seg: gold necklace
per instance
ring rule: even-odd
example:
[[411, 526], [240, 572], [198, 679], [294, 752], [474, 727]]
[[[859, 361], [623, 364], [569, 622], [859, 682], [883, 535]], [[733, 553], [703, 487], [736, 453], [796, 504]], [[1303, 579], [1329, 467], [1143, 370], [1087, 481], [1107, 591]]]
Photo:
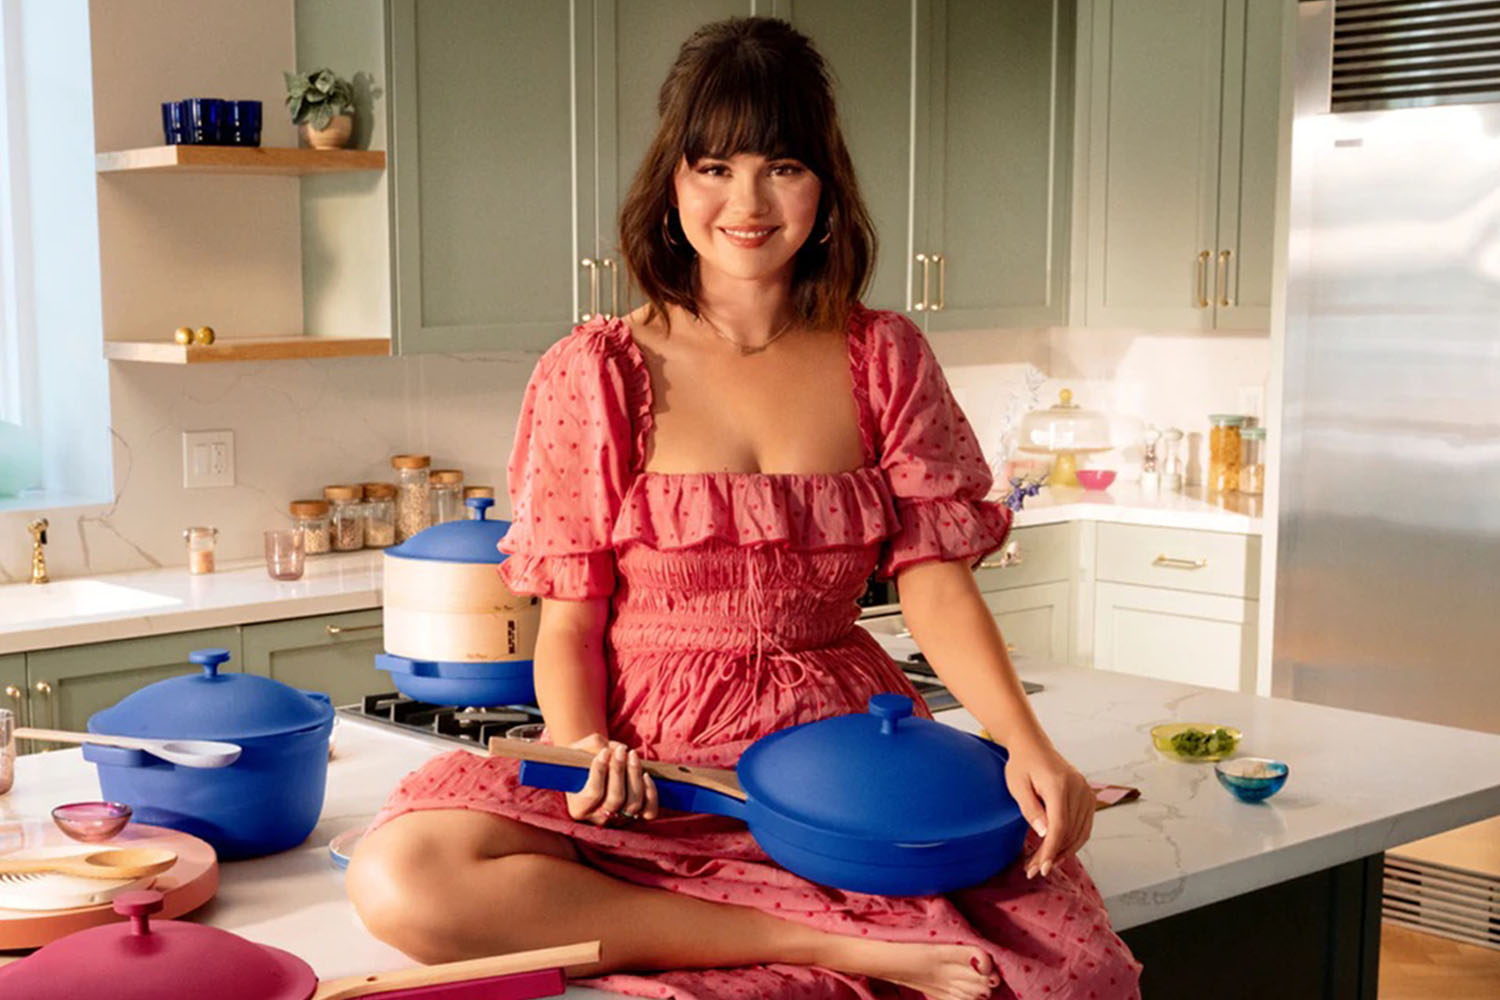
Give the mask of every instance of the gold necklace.
[[769, 346], [792, 328], [796, 319], [795, 314], [768, 337], [764, 343], [756, 346], [745, 345], [722, 330], [700, 309], [695, 319], [704, 323], [720, 338], [735, 346], [741, 356], [748, 356], [765, 351]]

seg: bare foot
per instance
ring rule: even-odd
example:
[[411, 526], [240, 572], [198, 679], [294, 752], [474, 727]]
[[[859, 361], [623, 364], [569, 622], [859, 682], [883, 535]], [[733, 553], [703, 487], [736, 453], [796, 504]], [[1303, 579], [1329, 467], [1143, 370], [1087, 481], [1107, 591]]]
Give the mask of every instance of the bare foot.
[[889, 981], [915, 989], [931, 1000], [986, 1000], [1001, 981], [988, 952], [973, 946], [889, 942], [839, 936], [830, 943], [830, 955], [818, 963], [842, 971]]

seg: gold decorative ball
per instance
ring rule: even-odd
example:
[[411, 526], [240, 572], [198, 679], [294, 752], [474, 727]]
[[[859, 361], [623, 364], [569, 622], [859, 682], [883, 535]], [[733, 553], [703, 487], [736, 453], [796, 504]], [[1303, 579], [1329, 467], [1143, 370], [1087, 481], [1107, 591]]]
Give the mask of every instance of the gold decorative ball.
[[192, 343], [194, 338], [194, 330], [189, 327], [183, 326], [177, 328], [174, 333], [174, 341], [180, 345], [188, 345]]
[[214, 331], [211, 327], [205, 326], [201, 326], [195, 331], [194, 338], [196, 343], [200, 345], [209, 345], [214, 343], [215, 337]]

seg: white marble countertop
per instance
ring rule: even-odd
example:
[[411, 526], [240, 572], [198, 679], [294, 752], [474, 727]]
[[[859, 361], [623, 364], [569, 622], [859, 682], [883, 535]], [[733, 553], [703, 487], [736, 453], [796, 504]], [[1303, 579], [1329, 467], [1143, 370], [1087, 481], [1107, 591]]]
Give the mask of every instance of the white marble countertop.
[[[1142, 799], [1101, 811], [1081, 859], [1099, 887], [1116, 928], [1122, 930], [1370, 854], [1500, 813], [1500, 736], [1085, 669], [1021, 661], [1020, 674], [1045, 686], [1032, 698], [1036, 711], [1061, 751], [1092, 780], [1139, 786]], [[324, 978], [385, 970], [412, 964], [364, 932], [344, 894], [342, 873], [331, 865], [326, 845], [334, 835], [367, 822], [401, 775], [452, 744], [396, 732], [372, 723], [340, 719], [323, 815], [305, 845], [271, 857], [224, 864], [217, 898], [193, 918], [299, 954]], [[1238, 725], [1246, 734], [1242, 752], [1284, 758], [1291, 766], [1289, 783], [1277, 797], [1257, 805], [1240, 804], [1218, 785], [1209, 766], [1164, 760], [1149, 746], [1149, 726], [1169, 719]], [[0, 798], [0, 820], [43, 817], [59, 802], [98, 797], [96, 771], [73, 749], [20, 758], [14, 790]], [[939, 717], [972, 732], [976, 723], [961, 710]], [[569, 996], [601, 995], [574, 987]]]
[[[270, 579], [260, 559], [222, 564], [216, 573], [194, 576], [178, 567], [57, 581], [38, 588], [26, 583], [0, 586], [0, 654], [378, 607], [382, 601], [382, 552], [368, 550], [354, 553], [335, 553], [309, 558], [302, 580], [286, 582]], [[1144, 494], [1138, 483], [1115, 483], [1106, 492], [1048, 488], [1028, 500], [1014, 522], [1019, 526], [1088, 520], [1252, 534], [1261, 532], [1260, 499], [1237, 494], [1208, 500], [1202, 492]], [[75, 590], [82, 583], [91, 593]]]
[[1263, 498], [1241, 494], [1209, 495], [1200, 487], [1190, 487], [1183, 493], [1143, 490], [1139, 483], [1116, 482], [1105, 491], [1087, 491], [1080, 488], [1044, 488], [1037, 496], [1027, 499], [1014, 522], [1018, 527], [1073, 521], [1095, 521], [1261, 535]]
[[303, 577], [295, 581], [276, 581], [269, 576], [261, 559], [222, 564], [213, 574], [193, 575], [180, 567], [60, 580], [45, 585], [15, 584], [0, 586], [0, 654], [378, 607], [382, 604], [383, 553], [375, 549], [349, 553], [333, 553], [307, 558]]

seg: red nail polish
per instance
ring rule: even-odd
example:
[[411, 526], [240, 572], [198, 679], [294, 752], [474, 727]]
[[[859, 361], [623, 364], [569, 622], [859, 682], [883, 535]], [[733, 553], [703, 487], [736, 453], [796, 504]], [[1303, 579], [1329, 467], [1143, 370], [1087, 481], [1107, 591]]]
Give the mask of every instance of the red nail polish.
[[977, 972], [981, 971], [980, 963], [977, 957], [971, 957], [970, 964], [973, 969]]

